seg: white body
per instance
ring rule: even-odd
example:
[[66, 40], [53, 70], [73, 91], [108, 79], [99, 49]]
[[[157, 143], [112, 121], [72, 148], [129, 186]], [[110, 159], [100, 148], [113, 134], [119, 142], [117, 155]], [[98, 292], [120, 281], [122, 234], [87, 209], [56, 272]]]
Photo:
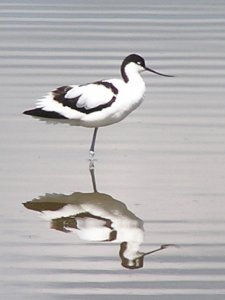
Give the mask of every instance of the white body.
[[81, 86], [76, 85], [70, 86], [72, 88], [65, 94], [65, 99], [72, 99], [79, 97], [77, 103], [77, 107], [83, 107], [86, 109], [92, 109], [97, 106], [106, 104], [108, 102], [114, 97], [116, 97], [114, 102], [109, 106], [100, 110], [89, 113], [88, 114], [66, 106], [61, 103], [54, 100], [53, 93], [49, 93], [48, 95], [37, 102], [37, 108], [40, 108], [45, 111], [53, 111], [65, 117], [66, 118], [74, 120], [74, 123], [79, 126], [90, 127], [100, 127], [110, 125], [118, 122], [124, 119], [124, 118], [141, 104], [145, 91], [145, 84], [139, 72], [143, 71], [142, 67], [132, 63], [131, 63], [126, 66], [125, 71], [130, 80], [126, 83], [123, 79], [117, 79], [103, 80], [103, 83], [111, 83], [119, 92], [115, 95], [111, 89], [104, 86], [93, 83]]

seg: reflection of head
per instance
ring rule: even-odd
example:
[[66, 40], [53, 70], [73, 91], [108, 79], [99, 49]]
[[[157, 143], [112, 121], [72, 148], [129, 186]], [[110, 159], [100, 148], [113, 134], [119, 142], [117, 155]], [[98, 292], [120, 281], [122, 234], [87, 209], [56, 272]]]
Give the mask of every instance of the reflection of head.
[[131, 269], [136, 269], [141, 268], [143, 267], [144, 259], [144, 253], [138, 252], [136, 251], [127, 256], [126, 253], [126, 251], [128, 247], [128, 243], [126, 242], [122, 242], [120, 245], [120, 249], [119, 253], [121, 260], [121, 265], [126, 268]]
[[123, 242], [120, 245], [120, 250], [119, 254], [122, 262], [121, 263], [123, 267], [131, 269], [135, 269], [142, 268], [144, 263], [144, 257], [148, 255], [162, 250], [168, 248], [166, 247], [174, 246], [176, 245], [171, 244], [163, 244], [158, 248], [151, 251], [145, 253], [141, 252], [138, 251], [137, 244], [133, 243]]

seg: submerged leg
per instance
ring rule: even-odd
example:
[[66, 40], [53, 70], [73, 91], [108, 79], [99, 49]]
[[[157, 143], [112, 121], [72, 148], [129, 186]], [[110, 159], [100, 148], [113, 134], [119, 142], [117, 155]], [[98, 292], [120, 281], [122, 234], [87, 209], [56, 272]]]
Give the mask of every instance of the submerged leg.
[[94, 151], [95, 143], [97, 134], [98, 128], [95, 128], [94, 131], [92, 139], [91, 146], [89, 152], [89, 156], [90, 160], [93, 160], [95, 152]]
[[88, 167], [90, 168], [89, 169], [91, 176], [92, 184], [94, 192], [97, 193], [97, 187], [95, 178], [94, 167], [94, 162], [93, 164], [93, 168]]

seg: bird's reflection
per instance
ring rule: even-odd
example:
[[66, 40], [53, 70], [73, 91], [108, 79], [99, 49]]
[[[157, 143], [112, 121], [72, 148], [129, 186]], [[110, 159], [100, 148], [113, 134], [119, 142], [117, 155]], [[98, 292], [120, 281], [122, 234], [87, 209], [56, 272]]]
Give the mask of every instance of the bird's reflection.
[[42, 217], [51, 222], [51, 228], [57, 230], [67, 233], [74, 232], [78, 235], [80, 239], [91, 241], [104, 242], [116, 242], [120, 244], [119, 254], [122, 266], [131, 269], [143, 268], [144, 258], [147, 255], [166, 248], [169, 245], [164, 245], [150, 252], [146, 253], [140, 252], [139, 250], [144, 237], [143, 221], [130, 211], [125, 204], [120, 201], [116, 200], [109, 195], [98, 192], [95, 179], [94, 168], [90, 168], [90, 172], [92, 181], [93, 189], [93, 193], [87, 193], [75, 192], [71, 195], [57, 194], [47, 194], [38, 198], [22, 204], [27, 208], [41, 213]]

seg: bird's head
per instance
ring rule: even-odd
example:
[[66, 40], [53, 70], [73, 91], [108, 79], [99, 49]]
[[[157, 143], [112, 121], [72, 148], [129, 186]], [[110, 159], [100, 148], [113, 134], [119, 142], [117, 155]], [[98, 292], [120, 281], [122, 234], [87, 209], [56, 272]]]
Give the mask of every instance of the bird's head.
[[154, 71], [154, 70], [147, 67], [146, 67], [144, 58], [136, 54], [129, 54], [123, 61], [121, 67], [121, 73], [123, 78], [125, 82], [129, 82], [128, 73], [134, 72], [138, 72], [149, 71], [158, 75], [168, 77], [175, 77], [171, 75], [168, 75]]

